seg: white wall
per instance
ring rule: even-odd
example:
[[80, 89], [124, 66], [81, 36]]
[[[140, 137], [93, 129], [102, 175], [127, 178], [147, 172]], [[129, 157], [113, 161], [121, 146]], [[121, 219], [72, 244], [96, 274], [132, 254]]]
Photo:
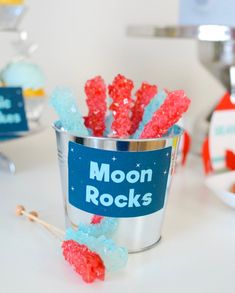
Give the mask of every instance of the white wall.
[[[79, 0], [27, 0], [29, 10], [21, 26], [27, 29], [32, 39], [38, 42], [39, 48], [31, 58], [41, 65], [47, 75], [47, 86], [48, 92], [57, 85], [64, 85], [73, 87], [78, 94], [82, 111], [85, 112], [84, 96], [82, 90], [85, 81], [94, 75], [99, 74], [103, 75], [110, 82], [116, 73], [122, 73], [139, 82], [144, 79], [157, 84], [161, 87], [165, 87], [170, 89], [183, 88], [193, 100], [190, 115], [192, 119], [199, 113], [215, 103], [224, 90], [206, 71], [199, 63], [197, 59], [197, 47], [195, 41], [183, 40], [137, 39], [127, 38], [125, 31], [127, 24], [151, 24], [160, 25], [177, 23], [178, 13], [178, 1], [174, 0]], [[1, 66], [14, 54], [5, 41], [8, 38], [13, 40], [13, 35], [8, 37], [4, 35], [0, 41], [1, 49]]]

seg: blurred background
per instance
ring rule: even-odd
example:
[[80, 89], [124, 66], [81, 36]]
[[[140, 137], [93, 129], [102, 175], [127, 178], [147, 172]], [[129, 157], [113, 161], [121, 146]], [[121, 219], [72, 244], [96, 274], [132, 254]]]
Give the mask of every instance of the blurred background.
[[[130, 24], [145, 24], [164, 25], [177, 24], [179, 17], [179, 1], [173, 0], [128, 0], [102, 0], [98, 1], [86, 0], [69, 0], [65, 1], [57, 0], [26, 0], [28, 10], [19, 28], [24, 28], [28, 31], [30, 38], [39, 45], [39, 49], [30, 57], [31, 61], [40, 65], [46, 76], [46, 89], [49, 94], [56, 85], [73, 87], [79, 97], [79, 102], [82, 112], [86, 112], [85, 100], [83, 92], [83, 87], [86, 80], [97, 74], [102, 75], [109, 83], [117, 73], [121, 73], [138, 82], [145, 80], [158, 84], [160, 88], [176, 89], [183, 88], [192, 100], [192, 105], [188, 116], [190, 125], [203, 109], [207, 109], [214, 105], [225, 91], [220, 83], [202, 67], [198, 60], [197, 45], [196, 41], [192, 40], [162, 39], [149, 39], [126, 37], [126, 27]], [[0, 67], [4, 66], [15, 54], [10, 42], [16, 37], [9, 33], [2, 33], [0, 38], [1, 52]]]

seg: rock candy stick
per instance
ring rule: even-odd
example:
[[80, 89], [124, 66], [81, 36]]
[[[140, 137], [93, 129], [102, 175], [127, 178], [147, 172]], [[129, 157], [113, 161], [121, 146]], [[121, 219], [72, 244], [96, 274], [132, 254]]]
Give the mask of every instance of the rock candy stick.
[[151, 100], [147, 106], [145, 107], [144, 112], [142, 119], [142, 120], [139, 125], [138, 128], [134, 134], [132, 138], [136, 138], [135, 139], [139, 138], [145, 126], [151, 119], [156, 110], [160, 108], [164, 101], [167, 96], [166, 92], [165, 91], [161, 91], [152, 99]]
[[[118, 220], [117, 218], [103, 217], [100, 222], [96, 223], [86, 224], [81, 222], [78, 226], [78, 231], [82, 231], [82, 232], [90, 235], [91, 236], [98, 237], [102, 235], [104, 235], [111, 238], [116, 231], [118, 227]], [[98, 217], [97, 215], [96, 218]]]
[[104, 80], [99, 76], [97, 76], [87, 81], [85, 85], [85, 92], [87, 96], [87, 103], [89, 111], [88, 115], [85, 119], [85, 125], [92, 130], [94, 136], [103, 136], [103, 135], [105, 128], [105, 116], [107, 107], [106, 102], [106, 86]]
[[[66, 232], [47, 222], [41, 219], [36, 211], [27, 212], [24, 206], [20, 205], [17, 205], [15, 212], [17, 216], [25, 216], [31, 221], [39, 224], [51, 232], [62, 242], [62, 251], [65, 259], [83, 279], [86, 283], [92, 283], [97, 279], [104, 280], [106, 271], [115, 271], [122, 268], [126, 265], [128, 258], [128, 254], [127, 249], [119, 246], [111, 239], [109, 239], [105, 236], [100, 234], [102, 232], [110, 234], [111, 229], [113, 233], [117, 226], [117, 219], [111, 218], [104, 218], [101, 220], [107, 219], [107, 223], [102, 223], [91, 225], [96, 227], [98, 234], [84, 226], [76, 231], [70, 228], [66, 230]], [[100, 236], [98, 237], [94, 237], [94, 233]], [[91, 231], [93, 234], [89, 235]], [[107, 226], [112, 226], [112, 228]]]
[[66, 230], [66, 237], [65, 235], [66, 240], [73, 240], [81, 244], [85, 245], [93, 252], [97, 253], [101, 258], [105, 265], [105, 269], [109, 272], [113, 272], [123, 268], [126, 266], [128, 259], [128, 253], [126, 248], [116, 245], [112, 239], [109, 239], [102, 235], [97, 238], [93, 236], [78, 230], [77, 232], [70, 228]]
[[65, 130], [74, 134], [81, 135], [88, 135], [88, 131], [84, 125], [84, 122], [81, 114], [78, 107], [75, 96], [71, 90], [66, 88], [58, 88], [53, 91], [53, 92], [50, 98], [50, 103], [56, 111]]
[[113, 83], [108, 87], [109, 91], [109, 94], [113, 101], [109, 109], [113, 111], [113, 121], [111, 127], [113, 132], [113, 136], [118, 137], [125, 137], [129, 136], [131, 125], [130, 113], [133, 105], [133, 101], [131, 97], [131, 92], [134, 86], [133, 82], [125, 77], [119, 74], [114, 79]]
[[86, 283], [91, 283], [98, 279], [103, 281], [105, 277], [105, 267], [102, 259], [99, 254], [90, 250], [86, 245], [78, 243], [77, 241], [71, 240], [65, 240], [62, 244], [63, 255], [65, 259], [82, 278]]
[[149, 104], [150, 100], [156, 95], [157, 91], [157, 86], [155, 85], [151, 85], [145, 82], [143, 82], [139, 90], [138, 89], [135, 95], [136, 95], [136, 100], [134, 106], [132, 110], [131, 121], [132, 122], [130, 131], [130, 135], [132, 135], [137, 129], [141, 120], [142, 120], [143, 115], [145, 107]]
[[153, 138], [160, 137], [166, 133], [170, 127], [174, 125], [181, 117], [184, 112], [186, 112], [190, 104], [190, 100], [185, 94], [183, 90], [178, 90], [169, 93], [166, 99], [159, 109], [155, 112], [150, 122], [146, 124], [143, 131], [140, 136], [140, 138]]

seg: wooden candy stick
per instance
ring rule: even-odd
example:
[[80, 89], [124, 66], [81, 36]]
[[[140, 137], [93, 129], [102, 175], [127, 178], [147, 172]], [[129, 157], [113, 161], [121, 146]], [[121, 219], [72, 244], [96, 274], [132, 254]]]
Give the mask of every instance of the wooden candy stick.
[[[65, 259], [83, 279], [85, 282], [90, 283], [97, 279], [104, 280], [106, 270], [111, 272], [119, 269], [125, 266], [128, 258], [128, 254], [127, 249], [117, 246], [113, 240], [105, 237], [106, 236], [96, 238], [89, 233], [87, 226], [82, 226], [84, 230], [86, 227], [86, 232], [79, 231], [79, 233], [70, 229], [66, 232], [66, 238], [64, 231], [54, 226], [39, 218], [38, 213], [35, 211], [27, 212], [24, 206], [18, 205], [15, 212], [17, 216], [26, 216], [30, 221], [38, 223], [55, 235], [62, 242], [61, 245], [63, 255]], [[107, 231], [107, 222], [104, 222], [104, 226], [99, 222], [103, 219], [96, 215], [93, 219], [94, 224], [87, 224], [93, 227], [98, 226], [96, 227], [102, 231]], [[108, 224], [112, 225], [116, 224], [109, 221]]]
[[23, 216], [27, 217], [30, 221], [38, 223], [58, 237], [61, 241], [63, 245], [61, 245], [64, 258], [74, 269], [78, 274], [80, 274], [84, 281], [88, 283], [91, 283], [98, 279], [103, 281], [105, 276], [105, 266], [103, 261], [101, 257], [98, 253], [91, 251], [87, 245], [81, 244], [77, 241], [71, 239], [67, 240], [64, 240], [65, 232], [62, 230], [50, 224], [45, 221], [40, 219], [36, 211], [27, 212], [24, 206], [18, 205], [15, 212], [17, 216]]
[[65, 235], [65, 232], [62, 230], [53, 225], [50, 224], [43, 220], [39, 218], [38, 213], [35, 211], [27, 212], [25, 209], [25, 207], [21, 205], [17, 205], [16, 210], [16, 214], [17, 216], [21, 216], [21, 215], [25, 216], [31, 221], [36, 222], [40, 224], [51, 232], [54, 233], [54, 232], [58, 234], [63, 239]]

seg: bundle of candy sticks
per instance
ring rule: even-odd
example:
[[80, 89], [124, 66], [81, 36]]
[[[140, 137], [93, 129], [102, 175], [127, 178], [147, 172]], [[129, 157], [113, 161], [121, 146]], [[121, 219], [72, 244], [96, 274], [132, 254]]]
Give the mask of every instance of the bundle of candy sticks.
[[[100, 76], [95, 77], [87, 81], [85, 85], [86, 100], [88, 108], [88, 115], [83, 118], [79, 110], [77, 103], [77, 99], [69, 89], [56, 89], [51, 96], [51, 103], [55, 109], [59, 116], [64, 129], [74, 134], [83, 135], [104, 136], [122, 138], [138, 138], [142, 139], [151, 138], [157, 138], [167, 134], [169, 130], [182, 116], [187, 110], [190, 104], [190, 100], [185, 94], [183, 90], [169, 91], [166, 90], [158, 92], [157, 85], [151, 85], [146, 82], [142, 83], [141, 87], [136, 91], [134, 99], [132, 92], [135, 84], [129, 79], [119, 74], [114, 79], [111, 85], [107, 86], [104, 81]], [[111, 106], [107, 105], [108, 98], [112, 100]]]

